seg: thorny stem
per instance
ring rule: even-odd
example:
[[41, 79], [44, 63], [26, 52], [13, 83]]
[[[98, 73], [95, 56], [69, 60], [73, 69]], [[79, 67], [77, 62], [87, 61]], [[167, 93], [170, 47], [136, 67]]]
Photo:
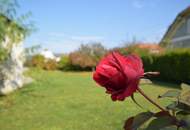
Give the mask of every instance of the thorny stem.
[[[150, 98], [138, 87], [137, 90], [139, 93], [151, 103], [161, 110], [162, 111], [168, 111], [166, 110], [158, 104], [155, 102]], [[170, 116], [175, 122], [175, 124], [177, 127], [178, 130], [182, 125], [181, 122], [178, 121], [175, 116], [175, 112], [171, 113], [174, 115], [169, 114], [168, 116]], [[161, 74], [158, 72], [148, 72], [144, 73], [144, 74], [142, 78], [146, 76], [148, 77], [155, 76]]]
[[161, 110], [163, 111], [167, 111], [159, 105], [150, 98], [139, 88], [138, 87], [137, 91], [151, 103], [157, 107]]

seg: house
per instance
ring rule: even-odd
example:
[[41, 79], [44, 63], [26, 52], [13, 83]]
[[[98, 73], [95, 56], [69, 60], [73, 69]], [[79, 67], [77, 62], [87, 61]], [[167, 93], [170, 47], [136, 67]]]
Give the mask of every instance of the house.
[[54, 52], [49, 51], [51, 50], [45, 49], [42, 51], [41, 51], [40, 55], [44, 56], [46, 59], [56, 60], [54, 61], [59, 62], [60, 61], [60, 57], [55, 56], [53, 53]]
[[177, 16], [173, 22], [169, 27], [167, 31], [162, 39], [160, 43], [161, 46], [174, 47], [190, 47], [190, 6], [188, 7], [177, 15]]

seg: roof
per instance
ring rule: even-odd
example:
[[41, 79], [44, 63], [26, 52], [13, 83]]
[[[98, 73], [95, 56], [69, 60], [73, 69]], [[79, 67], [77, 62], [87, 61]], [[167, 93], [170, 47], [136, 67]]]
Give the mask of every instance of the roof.
[[167, 44], [168, 41], [172, 36], [174, 32], [180, 25], [180, 23], [182, 23], [184, 19], [188, 16], [190, 16], [190, 6], [188, 6], [188, 7], [179, 13], [172, 24], [170, 25], [167, 31], [163, 37], [160, 42], [160, 45], [164, 45]]
[[159, 49], [157, 50], [163, 49], [157, 44], [150, 43], [152, 44], [148, 43], [139, 43], [141, 44], [136, 44], [139, 48], [144, 49]]

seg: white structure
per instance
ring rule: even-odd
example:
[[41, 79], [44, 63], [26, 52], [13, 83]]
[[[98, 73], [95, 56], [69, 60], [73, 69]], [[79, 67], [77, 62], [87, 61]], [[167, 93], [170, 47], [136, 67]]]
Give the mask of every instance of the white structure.
[[0, 95], [5, 95], [19, 88], [23, 87], [23, 85], [27, 82], [31, 81], [30, 79], [26, 78], [23, 74], [24, 69], [23, 65], [24, 59], [25, 61], [24, 54], [24, 48], [22, 43], [23, 37], [24, 39], [24, 34], [20, 32], [14, 28], [12, 28], [12, 25], [15, 25], [21, 31], [22, 29], [9, 19], [6, 16], [0, 15], [1, 21], [0, 21], [2, 25], [6, 29], [2, 29], [3, 38], [1, 39], [0, 48], [6, 50], [7, 54], [8, 52], [7, 58], [1, 61], [0, 66]]
[[[16, 43], [18, 44], [13, 44], [12, 48], [10, 50], [10, 55], [8, 59], [6, 60], [1, 64], [0, 65], [0, 95], [5, 95], [17, 89], [22, 87], [25, 83], [25, 81], [28, 82], [28, 78], [26, 78], [23, 76], [24, 66], [23, 68], [24, 54], [24, 48], [22, 43]], [[2, 43], [0, 47], [7, 48], [9, 41], [9, 40], [7, 37], [6, 40]]]
[[60, 57], [56, 57], [53, 53], [54, 52], [52, 52], [47, 49], [44, 50], [39, 54], [43, 56], [47, 59], [51, 59], [57, 61], [55, 62], [59, 62], [60, 61]]

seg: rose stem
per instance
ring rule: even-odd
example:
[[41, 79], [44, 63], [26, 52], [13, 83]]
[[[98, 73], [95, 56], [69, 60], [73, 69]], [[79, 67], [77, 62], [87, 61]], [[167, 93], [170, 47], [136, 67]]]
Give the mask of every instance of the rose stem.
[[165, 111], [166, 111], [166, 110], [156, 103], [151, 99], [139, 88], [137, 89], [139, 93], [143, 96], [151, 103], [160, 109], [160, 110]]

